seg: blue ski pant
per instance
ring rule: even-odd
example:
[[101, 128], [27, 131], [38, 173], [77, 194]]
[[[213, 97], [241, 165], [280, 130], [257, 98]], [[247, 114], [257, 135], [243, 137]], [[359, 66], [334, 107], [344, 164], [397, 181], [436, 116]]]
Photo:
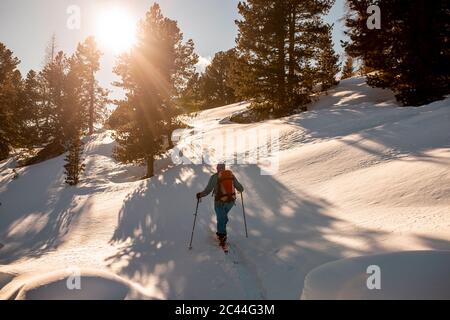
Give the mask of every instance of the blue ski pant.
[[227, 234], [226, 227], [229, 220], [228, 219], [228, 214], [233, 207], [234, 206], [234, 202], [224, 203], [219, 202], [215, 202], [215, 206], [214, 206], [217, 219], [217, 233], [226, 235]]

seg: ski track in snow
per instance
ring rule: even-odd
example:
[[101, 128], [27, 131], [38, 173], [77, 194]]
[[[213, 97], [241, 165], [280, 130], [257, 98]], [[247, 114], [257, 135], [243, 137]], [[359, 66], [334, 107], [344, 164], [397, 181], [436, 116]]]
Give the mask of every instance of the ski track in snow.
[[265, 290], [258, 276], [258, 272], [256, 268], [251, 266], [251, 264], [246, 260], [244, 255], [237, 245], [232, 242], [229, 245], [229, 253], [225, 257], [225, 259], [228, 263], [228, 268], [234, 270], [230, 272], [233, 272], [237, 276], [242, 287], [246, 295], [246, 300], [265, 300], [266, 298]]
[[211, 237], [211, 244], [219, 250], [223, 256], [218, 259], [218, 263], [225, 274], [234, 282], [238, 284], [245, 296], [241, 299], [252, 300], [265, 300], [266, 298], [265, 290], [260, 279], [259, 280], [257, 268], [253, 267], [249, 261], [245, 258], [245, 254], [240, 250], [238, 245], [233, 241], [228, 241], [229, 252], [226, 254], [218, 244], [215, 234]]

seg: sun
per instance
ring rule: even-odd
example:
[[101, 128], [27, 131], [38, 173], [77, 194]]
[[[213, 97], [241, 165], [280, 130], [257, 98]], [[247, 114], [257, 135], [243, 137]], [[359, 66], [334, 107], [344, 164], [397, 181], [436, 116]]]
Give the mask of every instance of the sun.
[[96, 30], [96, 37], [101, 45], [111, 50], [116, 54], [122, 53], [130, 49], [134, 45], [136, 38], [136, 24], [127, 12], [120, 8], [114, 8], [105, 10], [100, 13], [97, 19]]

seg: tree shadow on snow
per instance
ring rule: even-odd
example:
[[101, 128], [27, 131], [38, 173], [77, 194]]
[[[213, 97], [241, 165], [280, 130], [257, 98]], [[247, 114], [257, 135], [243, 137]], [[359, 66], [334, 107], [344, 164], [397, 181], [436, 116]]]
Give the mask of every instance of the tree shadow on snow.
[[[438, 101], [434, 105], [415, 108], [411, 107], [400, 107], [395, 103], [393, 95], [388, 90], [374, 89], [366, 90], [364, 78], [360, 77], [340, 85], [339, 90], [331, 90], [329, 95], [321, 98], [318, 103], [318, 107], [306, 112], [283, 119], [284, 123], [299, 127], [297, 132], [291, 132], [283, 139], [288, 141], [287, 148], [292, 148], [292, 144], [298, 145], [323, 140], [338, 139], [345, 144], [363, 151], [381, 159], [397, 159], [409, 161], [404, 157], [410, 155], [416, 157], [418, 161], [440, 163], [439, 159], [427, 155], [426, 151], [438, 148], [449, 148], [450, 130], [445, 131], [448, 121], [448, 106]], [[380, 148], [371, 147], [376, 143]]]
[[[165, 299], [235, 299], [248, 297], [225, 289], [229, 283], [220, 268], [221, 253], [212, 239], [215, 228], [215, 219], [210, 198], [204, 200], [200, 205], [194, 240], [194, 251], [187, 250], [191, 232], [196, 201], [194, 192], [203, 190], [211, 173], [203, 166], [185, 166], [180, 169], [167, 171], [166, 175], [142, 182], [141, 187], [128, 196], [119, 215], [118, 226], [111, 241], [121, 248], [117, 254], [108, 258], [107, 262], [112, 269], [144, 286], [153, 286]], [[264, 298], [285, 299], [298, 299], [302, 291], [304, 278], [309, 271], [318, 265], [350, 255], [361, 255], [385, 250], [379, 239], [386, 235], [380, 231], [348, 228], [337, 232], [335, 225], [342, 222], [326, 213], [333, 205], [322, 199], [314, 197], [305, 192], [295, 193], [271, 176], [262, 176], [260, 168], [254, 164], [232, 168], [236, 175], [245, 188], [245, 205], [250, 238], [245, 239], [243, 217], [240, 202], [230, 213], [229, 235], [230, 241], [238, 249], [242, 266], [253, 276], [254, 286], [259, 288]], [[355, 249], [333, 239], [338, 237], [360, 241], [364, 249]]]
[[[63, 159], [61, 157], [39, 165], [44, 167], [40, 169], [33, 166], [23, 171], [18, 179], [9, 183], [7, 189], [2, 193], [3, 203], [0, 209], [0, 239], [6, 245], [0, 252], [0, 264], [10, 264], [22, 258], [37, 258], [55, 249], [64, 242], [64, 238], [75, 219], [80, 219], [80, 214], [91, 204], [82, 200], [79, 196], [88, 195], [93, 192], [97, 192], [101, 189], [85, 187], [69, 187], [64, 184], [63, 165]], [[24, 202], [12, 195], [21, 194], [28, 199]]]

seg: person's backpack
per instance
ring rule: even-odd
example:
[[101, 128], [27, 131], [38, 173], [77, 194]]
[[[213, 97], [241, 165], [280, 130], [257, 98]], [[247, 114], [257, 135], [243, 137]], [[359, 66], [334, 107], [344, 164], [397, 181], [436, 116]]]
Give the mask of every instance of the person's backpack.
[[233, 173], [229, 170], [225, 170], [218, 173], [218, 183], [216, 197], [215, 196], [216, 201], [220, 201], [226, 203], [230, 202], [234, 202], [236, 199], [236, 195], [234, 183], [234, 177]]

